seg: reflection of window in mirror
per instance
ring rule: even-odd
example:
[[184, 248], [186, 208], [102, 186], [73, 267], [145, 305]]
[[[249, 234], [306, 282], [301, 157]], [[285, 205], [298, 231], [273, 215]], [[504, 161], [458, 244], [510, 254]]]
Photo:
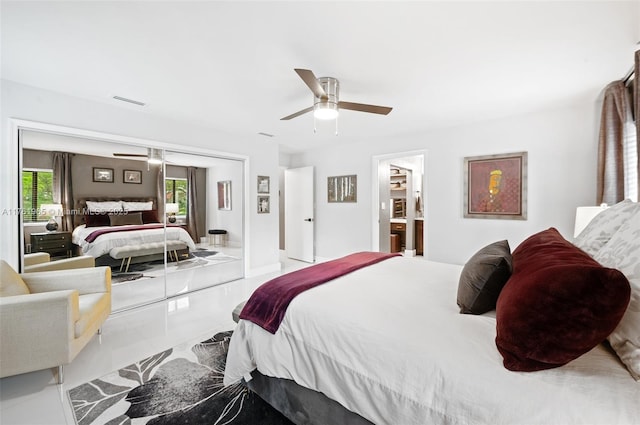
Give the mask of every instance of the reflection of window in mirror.
[[178, 211], [175, 215], [179, 218], [185, 218], [187, 214], [188, 196], [188, 190], [187, 179], [181, 178], [165, 178], [165, 197], [166, 203], [178, 204]]
[[218, 210], [231, 210], [231, 181], [221, 181], [217, 183], [218, 189]]
[[30, 222], [47, 221], [48, 217], [44, 211], [40, 211], [43, 204], [53, 204], [53, 174], [52, 170], [34, 169], [23, 169], [22, 174], [22, 203], [24, 214], [23, 218], [25, 222]]

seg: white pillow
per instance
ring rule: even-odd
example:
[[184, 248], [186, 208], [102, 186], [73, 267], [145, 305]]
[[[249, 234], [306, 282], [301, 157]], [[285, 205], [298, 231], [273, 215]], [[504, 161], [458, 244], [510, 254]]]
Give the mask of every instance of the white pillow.
[[153, 208], [153, 201], [143, 202], [134, 202], [122, 201], [122, 205], [125, 211], [139, 211], [152, 210]]
[[608, 208], [596, 215], [593, 219], [578, 236], [573, 243], [575, 245], [593, 257], [610, 239], [620, 227], [624, 223], [632, 216], [640, 211], [640, 204], [627, 199]]
[[634, 378], [640, 381], [640, 211], [623, 224], [605, 245], [598, 252], [594, 258], [604, 266], [620, 270], [628, 278], [631, 288], [631, 298], [625, 314], [614, 331], [608, 338], [611, 345]]
[[113, 213], [122, 212], [122, 201], [86, 201], [87, 208], [90, 212], [97, 213]]

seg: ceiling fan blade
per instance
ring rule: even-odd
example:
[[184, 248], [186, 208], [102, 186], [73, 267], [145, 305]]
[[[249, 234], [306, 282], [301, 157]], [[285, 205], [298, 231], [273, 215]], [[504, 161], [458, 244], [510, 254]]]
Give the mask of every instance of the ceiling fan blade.
[[328, 97], [326, 93], [311, 70], [303, 69], [294, 69], [295, 71], [301, 78], [314, 94], [317, 97], [321, 99], [326, 100]]
[[313, 107], [309, 107], [302, 110], [288, 116], [281, 118], [281, 120], [289, 120], [296, 117], [304, 114], [313, 110]]
[[113, 153], [113, 156], [120, 157], [148, 157], [148, 155], [146, 154], [137, 154], [119, 153]]
[[346, 109], [351, 110], [386, 115], [390, 113], [392, 109], [391, 107], [373, 105], [357, 103], [340, 101], [338, 103], [338, 107], [342, 109]]

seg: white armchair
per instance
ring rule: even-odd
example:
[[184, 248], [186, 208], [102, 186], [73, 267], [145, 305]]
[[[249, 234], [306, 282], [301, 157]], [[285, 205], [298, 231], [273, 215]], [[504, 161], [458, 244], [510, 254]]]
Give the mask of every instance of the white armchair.
[[80, 351], [100, 329], [111, 312], [111, 271], [109, 267], [96, 267], [18, 274], [5, 260], [0, 260], [0, 378], [48, 368], [57, 368], [57, 382], [63, 383], [63, 365], [70, 363]]

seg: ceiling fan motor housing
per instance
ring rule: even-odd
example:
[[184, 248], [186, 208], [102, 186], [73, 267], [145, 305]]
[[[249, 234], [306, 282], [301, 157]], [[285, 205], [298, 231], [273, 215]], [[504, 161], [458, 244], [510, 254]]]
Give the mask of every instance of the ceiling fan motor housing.
[[328, 97], [325, 98], [314, 96], [314, 110], [317, 117], [322, 118], [323, 112], [327, 113], [327, 119], [333, 118], [337, 115], [339, 98], [339, 82], [337, 79], [330, 77], [322, 77], [317, 80]]

